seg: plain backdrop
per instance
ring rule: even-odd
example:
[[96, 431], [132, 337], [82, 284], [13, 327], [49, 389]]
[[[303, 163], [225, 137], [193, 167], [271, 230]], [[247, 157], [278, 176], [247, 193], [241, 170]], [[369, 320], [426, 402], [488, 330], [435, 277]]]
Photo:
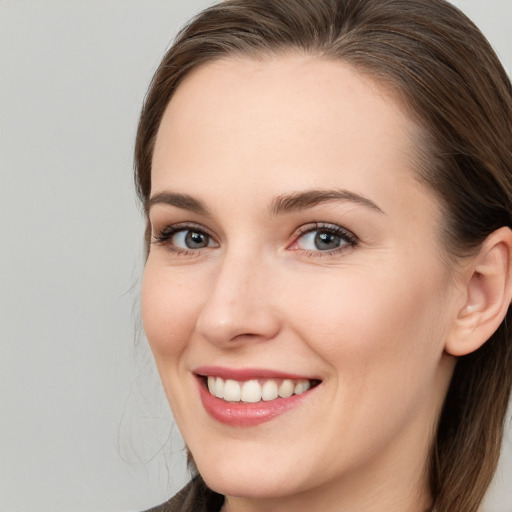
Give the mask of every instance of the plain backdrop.
[[[138, 114], [150, 78], [172, 37], [187, 18], [212, 2], [204, 0], [0, 0], [0, 512], [126, 512], [140, 510], [163, 501], [184, 484], [187, 478], [182, 444], [168, 412], [140, 327], [138, 295], [142, 265], [142, 219], [137, 206], [132, 181], [132, 152]], [[510, 74], [512, 67], [512, 0], [460, 0], [456, 3], [478, 24], [496, 48]], [[512, 512], [512, 450], [509, 430], [500, 468], [488, 502], [488, 512]]]

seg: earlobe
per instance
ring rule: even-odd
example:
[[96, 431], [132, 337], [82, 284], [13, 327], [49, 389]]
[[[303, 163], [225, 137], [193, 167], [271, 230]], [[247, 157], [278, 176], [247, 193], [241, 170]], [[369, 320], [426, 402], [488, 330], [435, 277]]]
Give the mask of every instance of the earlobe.
[[455, 328], [448, 338], [445, 347], [446, 352], [454, 356], [460, 356], [468, 354], [476, 350], [487, 341], [498, 328], [505, 317], [512, 298], [512, 231], [506, 226], [495, 231], [486, 239], [477, 255], [472, 258], [470, 266], [464, 271], [465, 281], [465, 301], [463, 306], [459, 311], [455, 324]]

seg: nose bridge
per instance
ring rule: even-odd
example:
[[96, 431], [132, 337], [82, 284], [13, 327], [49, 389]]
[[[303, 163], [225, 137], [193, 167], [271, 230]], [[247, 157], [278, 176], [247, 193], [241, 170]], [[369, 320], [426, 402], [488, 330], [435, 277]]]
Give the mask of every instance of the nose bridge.
[[279, 321], [277, 312], [271, 303], [271, 275], [270, 267], [259, 254], [244, 248], [234, 249], [226, 253], [218, 267], [207, 298], [199, 314], [197, 322], [197, 330], [214, 344], [223, 344], [242, 339], [266, 340], [275, 336], [279, 330]]

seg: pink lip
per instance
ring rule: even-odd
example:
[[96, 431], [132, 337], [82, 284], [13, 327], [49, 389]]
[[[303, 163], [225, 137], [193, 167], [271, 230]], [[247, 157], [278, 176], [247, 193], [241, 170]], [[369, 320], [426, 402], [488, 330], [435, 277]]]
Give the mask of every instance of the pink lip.
[[309, 396], [317, 387], [312, 388], [304, 393], [286, 398], [279, 398], [269, 401], [262, 401], [255, 403], [227, 402], [212, 395], [207, 389], [203, 376], [216, 376], [226, 379], [242, 381], [259, 378], [302, 379], [307, 378], [300, 376], [267, 370], [249, 369], [239, 370], [216, 367], [200, 367], [195, 370], [201, 401], [207, 413], [216, 420], [224, 424], [241, 427], [255, 426], [271, 420], [297, 406]]
[[314, 377], [288, 373], [274, 370], [253, 368], [241, 369], [235, 369], [216, 366], [202, 366], [195, 369], [194, 373], [198, 375], [220, 377], [225, 380], [230, 379], [238, 381], [244, 381], [254, 379], [290, 379], [297, 380], [301, 379], [318, 380]]

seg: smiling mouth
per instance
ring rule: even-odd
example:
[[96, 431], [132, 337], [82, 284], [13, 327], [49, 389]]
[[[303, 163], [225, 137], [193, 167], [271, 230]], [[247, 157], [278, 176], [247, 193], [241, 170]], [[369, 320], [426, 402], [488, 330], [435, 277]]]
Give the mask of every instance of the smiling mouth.
[[237, 428], [254, 427], [278, 417], [309, 402], [307, 398], [311, 393], [315, 393], [322, 380], [265, 369], [250, 368], [240, 369], [227, 368], [214, 366], [202, 366], [194, 371], [201, 401], [206, 412], [215, 420], [228, 426]]
[[226, 379], [216, 376], [200, 376], [211, 395], [227, 402], [249, 403], [268, 402], [276, 400], [289, 398], [294, 395], [300, 395], [317, 386], [321, 381], [312, 379], [292, 379], [284, 378], [252, 379], [243, 381], [239, 381], [231, 379]]

